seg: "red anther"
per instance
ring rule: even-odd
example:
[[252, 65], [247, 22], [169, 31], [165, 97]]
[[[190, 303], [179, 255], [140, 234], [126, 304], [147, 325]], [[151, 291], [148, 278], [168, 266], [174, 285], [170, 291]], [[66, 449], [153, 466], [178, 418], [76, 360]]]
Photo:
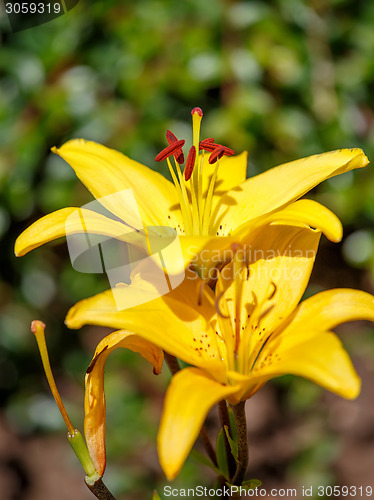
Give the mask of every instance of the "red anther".
[[231, 156], [235, 155], [235, 151], [232, 149], [225, 146], [221, 146], [224, 148], [224, 155], [227, 156]]
[[173, 143], [164, 149], [155, 157], [155, 161], [159, 162], [171, 156], [172, 155], [185, 144], [185, 140], [180, 140]]
[[209, 164], [213, 164], [214, 163], [220, 158], [224, 155], [224, 147], [217, 147], [211, 154], [209, 158]]
[[196, 149], [193, 145], [190, 149], [187, 157], [185, 169], [184, 174], [186, 182], [187, 181], [191, 178], [193, 171], [195, 163], [196, 155]]
[[222, 148], [224, 149], [224, 153], [223, 154], [227, 156], [231, 156], [235, 154], [235, 151], [227, 147], [220, 144], [215, 143], [210, 139], [206, 139], [202, 141], [201, 141], [199, 145], [199, 149], [211, 152], [218, 148]]
[[[178, 141], [177, 137], [169, 130], [167, 130], [166, 134], [166, 138], [167, 140], [169, 145], [171, 145]], [[174, 156], [176, 160], [179, 164], [183, 164], [184, 162], [184, 155], [182, 150], [180, 147], [180, 150], [175, 152], [174, 155]]]
[[205, 148], [209, 148], [209, 147], [213, 142], [214, 144], [214, 138], [208, 138], [201, 141], [200, 140], [199, 146], [199, 150], [208, 150]]
[[196, 107], [191, 111], [191, 115], [194, 115], [196, 113], [201, 117], [203, 116], [203, 112], [201, 108], [197, 107]]
[[169, 130], [167, 130], [166, 133], [166, 138], [168, 142], [169, 145], [178, 141], [177, 137]]

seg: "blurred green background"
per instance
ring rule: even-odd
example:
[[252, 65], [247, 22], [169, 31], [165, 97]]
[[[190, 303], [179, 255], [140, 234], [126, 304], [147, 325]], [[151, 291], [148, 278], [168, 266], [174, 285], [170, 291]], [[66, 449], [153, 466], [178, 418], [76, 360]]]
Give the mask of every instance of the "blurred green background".
[[[48, 151], [73, 137], [96, 140], [166, 174], [164, 166], [154, 163], [155, 154], [165, 146], [165, 129], [170, 128], [179, 136], [190, 137], [190, 110], [197, 105], [204, 109], [202, 134], [237, 150], [249, 150], [249, 176], [284, 162], [315, 153], [346, 147], [362, 147], [370, 159], [374, 157], [374, 2], [345, 0], [279, 1], [192, 0], [82, 1], [67, 14], [46, 24], [14, 34], [1, 34], [0, 65], [0, 206], [1, 269], [0, 290], [0, 488], [2, 500], [93, 499], [83, 483], [83, 473], [64, 436], [64, 426], [45, 383], [35, 341], [28, 328], [33, 318], [47, 322], [47, 339], [57, 382], [75, 425], [83, 429], [83, 377], [97, 342], [108, 331], [90, 327], [71, 332], [62, 323], [67, 310], [74, 302], [108, 287], [103, 276], [80, 274], [72, 269], [65, 242], [50, 244], [16, 260], [12, 250], [17, 235], [38, 217], [65, 206], [80, 206], [92, 199], [66, 163]], [[345, 402], [305, 381], [286, 377], [266, 387], [247, 403], [251, 447], [249, 476], [261, 478], [266, 488], [308, 485], [370, 485], [374, 460], [374, 337], [371, 325], [354, 323], [339, 330], [363, 380], [363, 392], [356, 402]], [[167, 368], [160, 377], [154, 377], [151, 368], [133, 353], [117, 352], [108, 360], [106, 374], [108, 410], [108, 463], [106, 482], [119, 499], [149, 499], [154, 488], [161, 492], [166, 481], [158, 465], [155, 442], [163, 396], [169, 377]], [[326, 181], [313, 192], [313, 196], [338, 214], [346, 228], [343, 244], [333, 244], [323, 239], [309, 292], [332, 287], [354, 287], [374, 292], [374, 173], [371, 167]], [[190, 459], [174, 486], [212, 485], [211, 475]], [[208, 421], [213, 438], [217, 415], [212, 411]]]

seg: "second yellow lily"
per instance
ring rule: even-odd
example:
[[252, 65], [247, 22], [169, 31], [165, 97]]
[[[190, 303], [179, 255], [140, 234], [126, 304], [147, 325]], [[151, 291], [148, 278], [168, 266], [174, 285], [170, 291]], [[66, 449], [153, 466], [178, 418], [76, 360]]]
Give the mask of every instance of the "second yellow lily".
[[[360, 381], [347, 354], [338, 338], [331, 330], [340, 323], [360, 319], [374, 320], [374, 297], [362, 291], [343, 289], [322, 292], [298, 304], [308, 283], [320, 236], [319, 232], [308, 229], [274, 225], [261, 232], [244, 253], [239, 245], [233, 248], [233, 261], [219, 272], [215, 293], [194, 273], [187, 270], [186, 278], [180, 286], [163, 297], [124, 311], [118, 311], [111, 290], [79, 302], [68, 313], [66, 323], [71, 328], [79, 328], [85, 324], [104, 325], [129, 331], [150, 343], [142, 347], [144, 356], [156, 366], [161, 362], [162, 349], [194, 366], [182, 370], [173, 377], [166, 396], [158, 440], [160, 462], [168, 478], [173, 479], [178, 473], [191, 449], [210, 408], [224, 398], [234, 405], [249, 398], [270, 379], [285, 374], [300, 375], [346, 398], [356, 398], [360, 389]], [[99, 408], [86, 407], [86, 435], [92, 436], [87, 442], [96, 466], [99, 461], [101, 472], [105, 467], [103, 417], [105, 410], [103, 395], [104, 362], [108, 352], [119, 345], [123, 338], [118, 336], [118, 343], [110, 336], [102, 341], [96, 352], [86, 380], [86, 400], [95, 401]], [[124, 299], [144, 290], [144, 271], [141, 265], [134, 275], [132, 284], [119, 287]], [[146, 286], [158, 286], [146, 272]], [[150, 352], [154, 345], [160, 349], [151, 361]]]

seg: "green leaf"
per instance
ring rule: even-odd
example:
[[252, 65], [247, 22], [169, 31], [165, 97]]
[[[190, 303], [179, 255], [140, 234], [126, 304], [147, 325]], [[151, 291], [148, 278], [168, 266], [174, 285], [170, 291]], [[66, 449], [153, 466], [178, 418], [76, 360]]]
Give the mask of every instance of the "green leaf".
[[237, 430], [236, 426], [235, 417], [232, 409], [229, 405], [228, 407], [228, 411], [230, 423], [230, 428], [232, 436], [232, 438], [236, 443], [237, 441]]
[[223, 476], [228, 479], [229, 477], [229, 470], [227, 460], [225, 444], [224, 436], [222, 428], [221, 428], [218, 434], [216, 444], [216, 453], [217, 463], [220, 470]]
[[248, 489], [254, 489], [262, 485], [262, 481], [258, 479], [249, 479], [251, 480], [247, 480], [242, 483], [242, 487], [244, 487]]
[[190, 454], [191, 457], [201, 464], [209, 467], [219, 475], [223, 474], [222, 473], [213, 463], [210, 459], [198, 451], [194, 449], [193, 449]]
[[230, 435], [228, 427], [225, 424], [224, 428], [226, 435], [227, 438], [230, 446], [231, 452], [237, 463], [238, 461], [238, 446], [237, 442], [232, 439]]
[[156, 490], [154, 490], [152, 500], [161, 500], [161, 498], [158, 494]]

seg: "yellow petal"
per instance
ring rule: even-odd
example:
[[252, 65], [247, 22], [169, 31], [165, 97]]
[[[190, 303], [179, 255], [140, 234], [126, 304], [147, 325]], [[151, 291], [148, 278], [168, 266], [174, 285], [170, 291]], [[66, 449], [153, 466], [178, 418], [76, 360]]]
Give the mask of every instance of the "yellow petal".
[[[320, 233], [304, 228], [273, 225], [264, 228], [256, 233], [247, 249], [247, 253], [237, 257], [243, 261], [242, 274], [246, 275], [242, 281], [242, 303], [240, 319], [240, 335], [239, 358], [243, 363], [242, 370], [249, 369], [266, 339], [294, 310], [298, 304], [307, 286], [312, 269], [320, 237]], [[221, 271], [217, 285], [216, 293], [217, 297], [223, 294], [221, 299], [227, 302], [233, 325], [236, 317], [236, 284], [234, 280], [234, 264], [232, 262]], [[245, 269], [245, 260], [249, 270]], [[249, 367], [246, 363], [249, 358]]]
[[104, 369], [106, 360], [109, 354], [114, 350], [118, 348], [126, 348], [138, 353], [150, 363], [154, 366], [154, 373], [159, 374], [163, 363], [163, 351], [151, 343], [129, 332], [121, 331], [117, 331], [107, 336], [98, 344], [93, 358], [87, 370], [85, 381], [85, 419], [84, 423], [85, 437], [90, 454], [96, 469], [101, 477], [104, 473], [106, 461], [105, 442], [105, 421], [106, 415], [104, 385]]
[[343, 232], [342, 224], [335, 214], [324, 206], [317, 202], [312, 200], [303, 199], [295, 202], [280, 210], [259, 217], [244, 224], [233, 232], [232, 236], [237, 237], [239, 241], [246, 242], [253, 232], [258, 229], [269, 224], [296, 225], [295, 226], [316, 228], [323, 233], [332, 241], [337, 242], [341, 240]]
[[176, 227], [182, 225], [182, 221], [177, 194], [174, 185], [160, 174], [116, 151], [97, 143], [77, 139], [65, 143], [60, 149], [54, 148], [53, 151], [62, 157], [75, 171], [78, 177], [98, 200], [109, 195], [114, 195], [105, 199], [104, 206], [117, 216], [129, 224], [134, 225], [128, 218], [133, 216], [133, 205], [129, 204], [126, 196], [121, 196], [120, 192], [132, 188], [142, 221], [146, 225], [161, 225]]
[[[195, 268], [199, 270], [199, 274], [206, 279], [212, 278], [216, 275], [212, 270], [225, 260], [225, 256], [226, 250], [230, 249], [232, 244], [237, 241], [237, 238], [229, 236], [185, 236], [181, 235], [179, 238], [185, 265], [191, 264], [192, 268]], [[178, 270], [177, 266], [170, 266], [170, 269]]]
[[304, 329], [320, 331], [334, 329], [338, 324], [356, 320], [367, 320], [374, 321], [374, 296], [368, 293], [359, 290], [345, 289], [332, 289], [317, 294], [307, 299], [301, 303], [286, 330], [287, 335], [296, 335]]
[[353, 399], [358, 396], [360, 389], [360, 380], [353, 366], [349, 356], [338, 337], [333, 332], [325, 331], [312, 331], [304, 329], [297, 335], [288, 336], [286, 331], [274, 339], [268, 342], [256, 362], [252, 373], [254, 377], [258, 376], [262, 383], [271, 378], [286, 374], [292, 374], [302, 376], [331, 391], [347, 399]]
[[137, 232], [132, 230], [122, 223], [90, 210], [72, 207], [69, 207], [58, 210], [39, 219], [25, 230], [17, 239], [15, 245], [15, 252], [16, 256], [22, 256], [34, 249], [46, 243], [67, 235], [82, 233], [102, 235], [115, 238], [132, 243], [147, 250], [147, 242], [144, 232]]
[[236, 393], [239, 388], [220, 384], [196, 368], [186, 368], [175, 375], [172, 379], [166, 395], [158, 436], [158, 452], [161, 465], [169, 481], [176, 477], [184, 463], [200, 431], [209, 410], [218, 402]]
[[[224, 376], [225, 366], [221, 358], [215, 333], [210, 326], [210, 320], [215, 312], [211, 291], [205, 287], [200, 305], [198, 301], [201, 280], [191, 271], [187, 271], [187, 276], [181, 285], [162, 297], [156, 298], [158, 290], [157, 276], [141, 275], [136, 276], [131, 285], [123, 285], [115, 288], [116, 297], [111, 289], [92, 297], [81, 301], [74, 305], [69, 311], [65, 321], [69, 328], [77, 329], [86, 324], [92, 324], [124, 329], [132, 332], [153, 343], [173, 355], [193, 365], [203, 367], [218, 377]], [[130, 307], [119, 311], [118, 304]], [[139, 305], [132, 306], [137, 300]]]
[[[224, 156], [219, 160], [220, 164], [218, 169], [212, 203], [212, 213], [213, 213], [219, 199], [228, 191], [237, 186], [246, 180], [246, 176], [248, 159], [247, 160], [248, 154], [246, 151], [238, 155], [232, 156]], [[209, 185], [216, 166], [216, 164], [209, 164], [210, 153], [203, 153], [203, 160], [202, 185], [202, 191], [203, 199], [205, 199], [208, 192]], [[187, 191], [190, 193], [191, 182], [187, 182], [186, 185]]]
[[234, 230], [246, 221], [280, 208], [298, 199], [324, 180], [356, 168], [366, 167], [368, 160], [361, 149], [342, 149], [305, 158], [281, 165], [254, 177], [248, 179], [240, 185], [232, 189], [222, 197], [216, 211], [216, 226], [222, 225], [226, 227], [225, 235]]

